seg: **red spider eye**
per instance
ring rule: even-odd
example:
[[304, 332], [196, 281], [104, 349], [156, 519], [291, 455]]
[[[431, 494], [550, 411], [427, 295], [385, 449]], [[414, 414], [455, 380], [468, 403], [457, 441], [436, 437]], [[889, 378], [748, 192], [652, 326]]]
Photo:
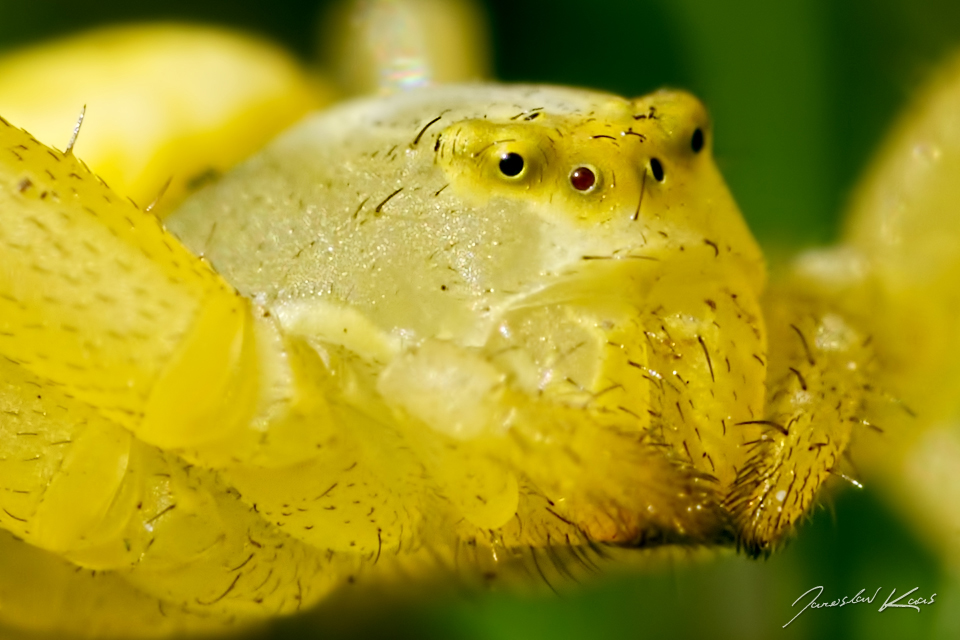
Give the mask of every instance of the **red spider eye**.
[[596, 177], [593, 171], [587, 167], [581, 166], [573, 170], [570, 175], [570, 183], [576, 190], [584, 192], [591, 190], [596, 185]]

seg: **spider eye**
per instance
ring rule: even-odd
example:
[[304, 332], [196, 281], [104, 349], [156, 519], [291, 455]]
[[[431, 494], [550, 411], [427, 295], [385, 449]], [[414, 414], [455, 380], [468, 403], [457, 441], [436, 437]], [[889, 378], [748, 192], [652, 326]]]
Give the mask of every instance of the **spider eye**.
[[705, 141], [704, 136], [702, 129], [698, 128], [693, 132], [691, 140], [691, 147], [694, 152], [698, 153], [702, 150]]
[[502, 174], [508, 177], [516, 177], [523, 171], [525, 164], [523, 157], [513, 152], [509, 152], [502, 155], [499, 162], [499, 169]]
[[662, 165], [660, 161], [656, 158], [650, 158], [650, 168], [654, 178], [659, 182], [662, 182], [664, 179], [664, 170]]
[[593, 189], [596, 184], [596, 176], [593, 170], [585, 166], [581, 166], [574, 169], [571, 173], [569, 177], [571, 185], [577, 190], [583, 192], [587, 192]]

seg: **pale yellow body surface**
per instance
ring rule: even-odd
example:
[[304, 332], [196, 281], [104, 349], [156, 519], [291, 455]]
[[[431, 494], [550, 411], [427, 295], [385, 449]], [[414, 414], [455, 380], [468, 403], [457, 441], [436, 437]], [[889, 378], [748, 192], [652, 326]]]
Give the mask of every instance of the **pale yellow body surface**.
[[[915, 400], [946, 408], [952, 352], [905, 359], [897, 340], [937, 330], [956, 341], [955, 250], [919, 249], [932, 275], [912, 282], [913, 254], [884, 252], [881, 242], [914, 246], [959, 238], [950, 184], [937, 182], [943, 209], [910, 204], [905, 183], [895, 221], [869, 200], [881, 187], [867, 187], [846, 246], [800, 259], [792, 276], [768, 290], [763, 259], [711, 157], [713, 127], [702, 104], [687, 93], [666, 90], [636, 99], [562, 88], [477, 84], [434, 87], [352, 102], [310, 116], [222, 179], [191, 197], [162, 223], [111, 189], [72, 154], [51, 149], [7, 120], [0, 121], [0, 560], [0, 622], [50, 634], [66, 629], [96, 636], [160, 635], [231, 628], [306, 608], [340, 585], [453, 570], [494, 578], [519, 566], [548, 584], [603, 563], [604, 551], [738, 545], [754, 555], [768, 551], [805, 515], [853, 438], [869, 441], [870, 425]], [[947, 159], [959, 135], [932, 115], [934, 141]], [[947, 160], [918, 167], [920, 178], [936, 183]], [[895, 440], [914, 427], [906, 417], [888, 420]], [[899, 313], [905, 304], [921, 305], [931, 326], [918, 326], [917, 313]], [[941, 389], [917, 381], [923, 375], [946, 381]], [[888, 157], [907, 161], [908, 153], [895, 145]], [[941, 95], [955, 95], [956, 74]]]

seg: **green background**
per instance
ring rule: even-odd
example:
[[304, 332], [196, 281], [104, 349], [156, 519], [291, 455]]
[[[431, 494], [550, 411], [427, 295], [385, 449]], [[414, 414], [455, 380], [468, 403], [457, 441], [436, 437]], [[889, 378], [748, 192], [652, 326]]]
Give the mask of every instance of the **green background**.
[[[691, 89], [704, 98], [714, 114], [717, 158], [758, 237], [774, 254], [830, 240], [850, 190], [897, 113], [943, 55], [960, 40], [960, 3], [955, 0], [669, 0], [555, 0], [551, 1], [493, 0], [487, 3], [498, 77], [506, 80], [575, 84], [636, 96], [664, 84]], [[436, 591], [418, 604], [369, 601], [357, 609], [333, 602], [302, 618], [278, 622], [266, 633], [272, 637], [311, 638], [408, 637], [412, 638], [521, 639], [688, 637], [715, 638], [960, 638], [960, 586], [943, 573], [936, 560], [868, 487], [865, 491], [845, 490], [804, 524], [793, 542], [766, 561], [732, 557], [696, 566], [679, 566], [659, 574], [614, 577], [558, 597]], [[100, 24], [138, 19], [180, 18], [239, 26], [281, 40], [307, 60], [312, 56], [322, 3], [285, 0], [177, 0], [155, 3], [0, 0], [0, 47], [6, 48]], [[808, 588], [824, 585], [823, 601], [883, 586], [878, 602], [895, 587], [899, 593], [919, 586], [917, 595], [938, 592], [936, 603], [918, 614], [911, 610], [876, 611], [880, 603], [806, 612], [786, 629], [780, 628], [797, 612], [790, 604]]]

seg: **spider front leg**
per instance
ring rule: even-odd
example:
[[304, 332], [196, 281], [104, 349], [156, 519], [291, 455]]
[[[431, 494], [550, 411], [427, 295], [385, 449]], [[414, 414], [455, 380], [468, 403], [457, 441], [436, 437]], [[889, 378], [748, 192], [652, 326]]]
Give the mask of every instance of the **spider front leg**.
[[[52, 589], [83, 588], [105, 596], [96, 606], [108, 608], [114, 596], [134, 603], [151, 602], [149, 608], [136, 604], [129, 617], [149, 619], [157, 606], [175, 616], [163, 626], [200, 629], [211, 613], [223, 620], [231, 617], [256, 618], [297, 609], [321, 598], [353, 564], [353, 560], [314, 549], [274, 529], [217, 478], [215, 472], [186, 464], [177, 456], [138, 441], [128, 431], [99, 415], [97, 411], [9, 361], [0, 362], [0, 406], [4, 418], [0, 426], [0, 447], [4, 453], [0, 467], [0, 525], [26, 543], [62, 556], [76, 566], [94, 571], [87, 587], [53, 569], [35, 577]], [[107, 570], [111, 577], [93, 578]]]
[[276, 418], [278, 404], [291, 410], [304, 395], [304, 387], [324, 384], [323, 374], [294, 342], [281, 336], [274, 324], [162, 228], [158, 220], [116, 195], [73, 156], [49, 149], [3, 120], [0, 124], [2, 187], [0, 191], [0, 258], [5, 266], [0, 276], [0, 354], [73, 397], [96, 408], [103, 417], [126, 428], [139, 439], [167, 450], [176, 450], [206, 467], [246, 461], [264, 464], [283, 464], [300, 459], [315, 440], [329, 434], [329, 422], [322, 421], [322, 407], [313, 407], [319, 428], [299, 427], [300, 442], [289, 432], [284, 439], [270, 439], [254, 421]]
[[[298, 338], [283, 335], [270, 317], [234, 291], [200, 259], [192, 255], [151, 216], [118, 197], [71, 154], [57, 153], [4, 121], [0, 123], [0, 264], [0, 354], [10, 374], [5, 376], [11, 415], [29, 411], [29, 402], [57, 395], [60, 418], [17, 428], [14, 419], [5, 417], [3, 451], [14, 451], [33, 434], [67, 448], [59, 459], [50, 448], [23, 458], [51, 462], [46, 474], [7, 464], [6, 489], [26, 492], [33, 502], [6, 506], [0, 524], [36, 545], [63, 555], [82, 566], [119, 570], [137, 564], [131, 579], [148, 574], [147, 549], [164, 522], [187, 518], [180, 533], [159, 536], [173, 545], [168, 563], [187, 572], [193, 561], [188, 540], [201, 534], [208, 513], [226, 520], [209, 531], [221, 530], [234, 547], [229, 559], [202, 569], [216, 586], [224, 566], [257, 547], [244, 536], [244, 517], [263, 529], [267, 523], [255, 513], [258, 500], [278, 487], [273, 483], [241, 482], [259, 469], [303, 470], [296, 466], [351, 457], [355, 442], [327, 398], [334, 385], [320, 356]], [[165, 490], [179, 506], [175, 511], [145, 515], [134, 496], [157, 494], [140, 481], [145, 462], [135, 457], [137, 451], [160, 464], [204, 467], [236, 479], [242, 495], [224, 493], [217, 476]], [[321, 548], [350, 550], [342, 521], [311, 522], [298, 531]], [[324, 497], [334, 507], [354, 499], [342, 493]], [[227, 502], [192, 500], [208, 489]], [[321, 574], [328, 561], [308, 562]], [[298, 581], [275, 575], [288, 589]], [[87, 422], [70, 421], [73, 415], [90, 415]], [[332, 465], [321, 478], [344, 471]], [[382, 542], [373, 527], [373, 550]], [[276, 561], [289, 569], [298, 561]], [[355, 472], [371, 474], [368, 463]]]
[[871, 370], [875, 368], [870, 336], [858, 329], [856, 324], [838, 308], [817, 298], [794, 282], [779, 286], [768, 294], [765, 305], [770, 339], [766, 410], [763, 419], [755, 421], [765, 429], [761, 436], [751, 443], [751, 456], [739, 473], [724, 503], [733, 514], [739, 530], [739, 543], [751, 554], [768, 553], [784, 534], [806, 514], [814, 503], [821, 487], [833, 475], [841, 475], [839, 468], [855, 428], [872, 425], [867, 418], [868, 400], [872, 394]]

